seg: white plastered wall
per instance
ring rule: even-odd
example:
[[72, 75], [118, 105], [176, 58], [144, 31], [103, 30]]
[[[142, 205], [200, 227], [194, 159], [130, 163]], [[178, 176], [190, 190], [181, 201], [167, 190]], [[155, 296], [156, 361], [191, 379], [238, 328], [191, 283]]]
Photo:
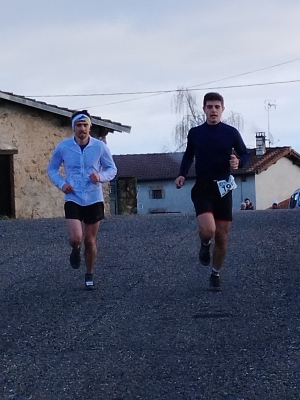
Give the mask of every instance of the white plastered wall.
[[278, 161], [267, 169], [256, 176], [256, 209], [265, 209], [271, 206], [275, 199], [279, 202], [290, 197], [294, 190], [300, 187], [300, 168], [292, 163], [288, 158], [284, 157]]

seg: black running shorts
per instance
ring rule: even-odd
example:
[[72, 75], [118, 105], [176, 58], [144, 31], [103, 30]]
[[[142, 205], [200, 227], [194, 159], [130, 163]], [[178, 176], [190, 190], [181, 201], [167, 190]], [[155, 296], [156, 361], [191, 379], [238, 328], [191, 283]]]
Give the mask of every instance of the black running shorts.
[[98, 222], [104, 218], [104, 202], [98, 202], [91, 205], [85, 206], [78, 205], [77, 203], [71, 201], [67, 201], [64, 206], [65, 214], [65, 219], [76, 219], [82, 221], [86, 224], [93, 224]]
[[216, 181], [211, 180], [197, 179], [196, 182], [191, 191], [191, 198], [193, 202], [197, 216], [206, 212], [209, 212], [213, 214], [215, 219], [220, 220], [232, 221], [232, 191], [228, 192], [225, 196], [221, 197]]

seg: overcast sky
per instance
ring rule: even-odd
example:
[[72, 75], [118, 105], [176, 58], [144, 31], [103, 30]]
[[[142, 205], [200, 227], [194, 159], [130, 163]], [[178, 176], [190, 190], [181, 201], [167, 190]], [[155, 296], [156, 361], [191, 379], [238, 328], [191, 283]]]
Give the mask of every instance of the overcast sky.
[[[174, 112], [174, 92], [157, 95], [142, 94], [74, 97], [76, 95], [148, 92], [175, 90], [181, 87], [193, 88], [200, 108], [204, 93], [218, 90], [225, 98], [224, 118], [232, 111], [243, 115], [244, 127], [241, 133], [247, 146], [255, 147], [255, 131], [268, 131], [268, 108], [269, 112], [269, 127], [275, 146], [290, 146], [300, 153], [300, 23], [300, 0], [217, 0], [213, 1], [201, 0], [87, 0], [83, 1], [73, 0], [1, 0], [1, 65], [0, 90], [34, 98], [52, 104], [73, 109], [86, 108], [94, 115], [132, 126], [131, 134], [117, 133], [108, 135], [108, 144], [113, 154], [148, 153], [171, 151], [175, 149], [174, 130], [180, 116]], [[70, 95], [67, 97], [37, 97], [47, 95]], [[266, 83], [295, 81], [299, 82], [266, 85]]]

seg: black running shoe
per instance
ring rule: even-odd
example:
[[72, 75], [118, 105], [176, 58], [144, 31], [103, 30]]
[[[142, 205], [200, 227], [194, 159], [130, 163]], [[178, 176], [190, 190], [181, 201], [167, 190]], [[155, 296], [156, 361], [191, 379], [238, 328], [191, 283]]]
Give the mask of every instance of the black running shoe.
[[215, 275], [212, 273], [210, 276], [210, 289], [214, 291], [221, 291], [220, 280], [219, 276]]
[[207, 266], [210, 264], [210, 258], [211, 260], [210, 253], [210, 244], [206, 245], [201, 242], [201, 247], [199, 253], [199, 260], [202, 265]]
[[90, 274], [86, 273], [85, 276], [85, 289], [88, 290], [94, 290], [95, 288], [95, 284], [93, 278], [93, 274]]
[[71, 253], [70, 256], [70, 263], [72, 267], [72, 268], [77, 269], [80, 267], [81, 260], [80, 253], [80, 247], [78, 248], [73, 248]]

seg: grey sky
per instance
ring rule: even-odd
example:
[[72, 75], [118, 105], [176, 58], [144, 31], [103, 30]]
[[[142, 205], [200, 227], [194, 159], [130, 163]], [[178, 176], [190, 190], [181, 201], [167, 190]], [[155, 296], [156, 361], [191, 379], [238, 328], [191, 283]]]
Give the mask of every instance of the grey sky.
[[[167, 90], [199, 85], [271, 66], [300, 58], [300, 45], [298, 39], [300, 32], [300, 3], [296, 0], [279, 1], [273, 0], [234, 1], [165, 0], [146, 2], [138, 1], [88, 0], [84, 2], [65, 0], [46, 2], [35, 0], [1, 0], [1, 26], [2, 48], [0, 90], [26, 96], [106, 93]], [[300, 153], [300, 109], [299, 96], [300, 82], [274, 85], [221, 89], [217, 87], [295, 80], [300, 79], [300, 60], [274, 68], [197, 87], [197, 99], [200, 107], [204, 93], [213, 88], [223, 94], [225, 101], [225, 114], [232, 111], [242, 114], [244, 121], [243, 137], [247, 145], [255, 146], [255, 131], [267, 131], [267, 113], [264, 102], [276, 103], [278, 107], [270, 109], [270, 129], [277, 146], [291, 146]], [[175, 149], [173, 137], [174, 128], [179, 118], [172, 110], [172, 93], [157, 96], [133, 95], [119, 96], [34, 98], [48, 103], [71, 108], [87, 108], [93, 114], [132, 126], [132, 134], [118, 133], [109, 136], [108, 142], [113, 154], [157, 152]]]

